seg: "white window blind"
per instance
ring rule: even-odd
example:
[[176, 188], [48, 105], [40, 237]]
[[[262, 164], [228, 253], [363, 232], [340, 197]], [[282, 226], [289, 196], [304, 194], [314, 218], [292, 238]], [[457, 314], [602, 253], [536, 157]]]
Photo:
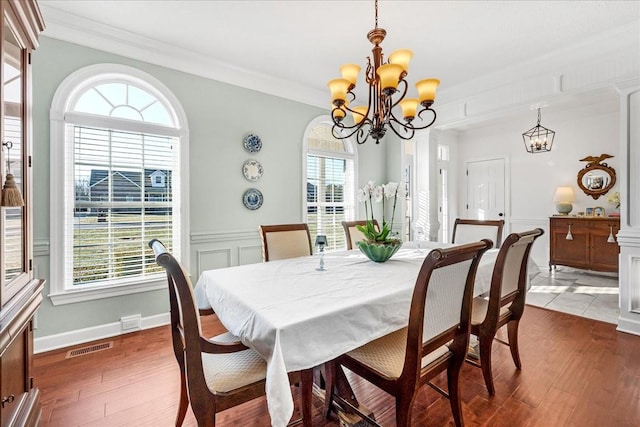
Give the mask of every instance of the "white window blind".
[[355, 176], [354, 157], [345, 147], [345, 143], [333, 137], [330, 132], [330, 125], [321, 124], [313, 128], [307, 139], [308, 152], [306, 158], [306, 217], [312, 239], [319, 234], [327, 235], [327, 250], [346, 249], [346, 238], [341, 222], [347, 220], [352, 220], [354, 216], [354, 188]]
[[[147, 247], [148, 241], [153, 238], [161, 239], [169, 248], [173, 239], [173, 179], [174, 171], [173, 148], [177, 141], [172, 137], [129, 132], [72, 125], [74, 156], [73, 178], [74, 188], [74, 204], [68, 214], [72, 217], [73, 229], [67, 235], [67, 260], [74, 286], [148, 275], [160, 271]], [[165, 177], [163, 187], [151, 180], [158, 175]]]

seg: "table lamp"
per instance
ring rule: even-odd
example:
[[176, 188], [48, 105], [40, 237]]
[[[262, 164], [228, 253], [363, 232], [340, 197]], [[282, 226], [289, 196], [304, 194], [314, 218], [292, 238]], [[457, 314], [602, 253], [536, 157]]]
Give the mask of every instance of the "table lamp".
[[319, 268], [315, 269], [318, 271], [325, 271], [324, 264], [323, 255], [324, 257], [324, 249], [327, 244], [327, 240], [326, 235], [317, 235], [315, 242], [315, 246], [319, 248], [319, 252], [320, 260]]
[[575, 201], [575, 195], [572, 187], [568, 186], [561, 186], [557, 187], [554, 199], [556, 203], [556, 208], [557, 212], [561, 215], [567, 215], [571, 212], [573, 207], [571, 203]]

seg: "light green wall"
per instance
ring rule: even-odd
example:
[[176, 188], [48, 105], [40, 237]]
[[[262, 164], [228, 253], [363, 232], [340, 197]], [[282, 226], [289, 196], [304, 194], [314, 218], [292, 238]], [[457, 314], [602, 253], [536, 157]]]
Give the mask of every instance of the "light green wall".
[[[255, 230], [256, 243], [259, 224], [297, 222], [301, 221], [302, 141], [305, 128], [310, 121], [327, 111], [318, 108], [123, 57], [48, 38], [42, 37], [40, 46], [33, 56], [34, 230], [36, 276], [49, 279], [49, 206], [50, 202], [49, 175], [51, 166], [49, 159], [49, 110], [53, 96], [59, 84], [71, 73], [85, 66], [98, 63], [118, 63], [138, 68], [155, 77], [170, 89], [181, 103], [187, 115], [190, 135], [190, 166], [188, 170], [190, 183], [190, 211], [191, 233], [245, 232]], [[87, 302], [53, 306], [48, 296], [48, 283], [44, 291], [45, 299], [39, 311], [36, 338], [116, 322], [123, 316], [140, 313], [144, 317], [168, 312], [166, 291], [157, 291]], [[385, 146], [368, 143], [359, 147], [359, 186], [371, 178], [381, 183], [386, 180]], [[242, 205], [242, 193], [253, 186], [261, 190], [265, 197], [264, 204], [258, 211], [249, 211]], [[261, 162], [265, 171], [260, 181], [253, 183], [243, 179], [241, 165], [251, 157]], [[264, 142], [260, 153], [250, 154], [243, 149], [242, 138], [248, 133], [257, 133]], [[195, 260], [191, 259], [191, 271], [195, 271]]]

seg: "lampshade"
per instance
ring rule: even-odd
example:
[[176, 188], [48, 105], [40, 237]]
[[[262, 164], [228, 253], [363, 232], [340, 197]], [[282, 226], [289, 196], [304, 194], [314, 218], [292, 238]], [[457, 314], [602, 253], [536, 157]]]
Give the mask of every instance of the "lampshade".
[[556, 203], [556, 208], [557, 212], [561, 215], [567, 215], [571, 212], [573, 207], [571, 203], [575, 201], [575, 195], [572, 187], [568, 186], [561, 186], [557, 187], [554, 199]]
[[381, 66], [377, 69], [377, 73], [380, 78], [380, 86], [383, 92], [389, 94], [394, 93], [397, 88], [398, 84], [400, 80], [400, 76], [403, 71], [402, 65], [396, 64], [386, 64]]
[[411, 59], [412, 59], [413, 53], [410, 49], [400, 49], [391, 53], [389, 57], [389, 63], [401, 65], [405, 73], [408, 73], [408, 66]]
[[436, 94], [436, 90], [440, 82], [438, 79], [424, 79], [416, 83], [416, 87], [418, 91], [420, 103], [423, 105], [431, 105], [435, 99]]
[[353, 119], [355, 124], [359, 124], [365, 117], [367, 112], [367, 106], [358, 106], [351, 109], [355, 112], [352, 113]]
[[329, 80], [328, 85], [330, 89], [331, 95], [332, 104], [338, 106], [342, 105], [346, 102], [347, 98], [347, 91], [349, 90], [350, 82], [345, 79], [334, 79], [330, 81]]
[[360, 65], [354, 64], [344, 64], [340, 69], [341, 75], [342, 73], [342, 78], [350, 82], [351, 87], [355, 87], [357, 80], [358, 75], [361, 69]]
[[557, 187], [554, 199], [553, 201], [558, 202], [575, 202], [575, 194], [573, 188], [569, 186], [561, 186]]
[[416, 98], [408, 98], [408, 99], [401, 100], [399, 104], [402, 110], [402, 115], [405, 120], [410, 121], [414, 119], [416, 115], [417, 109], [420, 101]]

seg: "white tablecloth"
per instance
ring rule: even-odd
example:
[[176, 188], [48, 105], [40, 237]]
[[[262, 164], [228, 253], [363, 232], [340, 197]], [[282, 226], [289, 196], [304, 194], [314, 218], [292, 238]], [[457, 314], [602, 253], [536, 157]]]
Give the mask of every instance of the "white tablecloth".
[[[357, 250], [328, 253], [324, 255], [326, 271], [317, 271], [319, 256], [312, 256], [205, 271], [201, 275], [194, 290], [199, 308], [212, 307], [225, 327], [245, 344], [258, 352], [267, 362], [266, 396], [273, 426], [285, 426], [293, 413], [293, 400], [287, 373], [317, 366], [357, 347], [406, 326], [412, 293], [421, 264], [430, 248], [447, 246], [432, 242], [423, 242], [421, 252], [413, 244], [407, 243], [387, 262], [380, 264], [372, 262]], [[478, 295], [488, 291], [497, 249], [485, 252], [478, 270], [474, 294]]]

